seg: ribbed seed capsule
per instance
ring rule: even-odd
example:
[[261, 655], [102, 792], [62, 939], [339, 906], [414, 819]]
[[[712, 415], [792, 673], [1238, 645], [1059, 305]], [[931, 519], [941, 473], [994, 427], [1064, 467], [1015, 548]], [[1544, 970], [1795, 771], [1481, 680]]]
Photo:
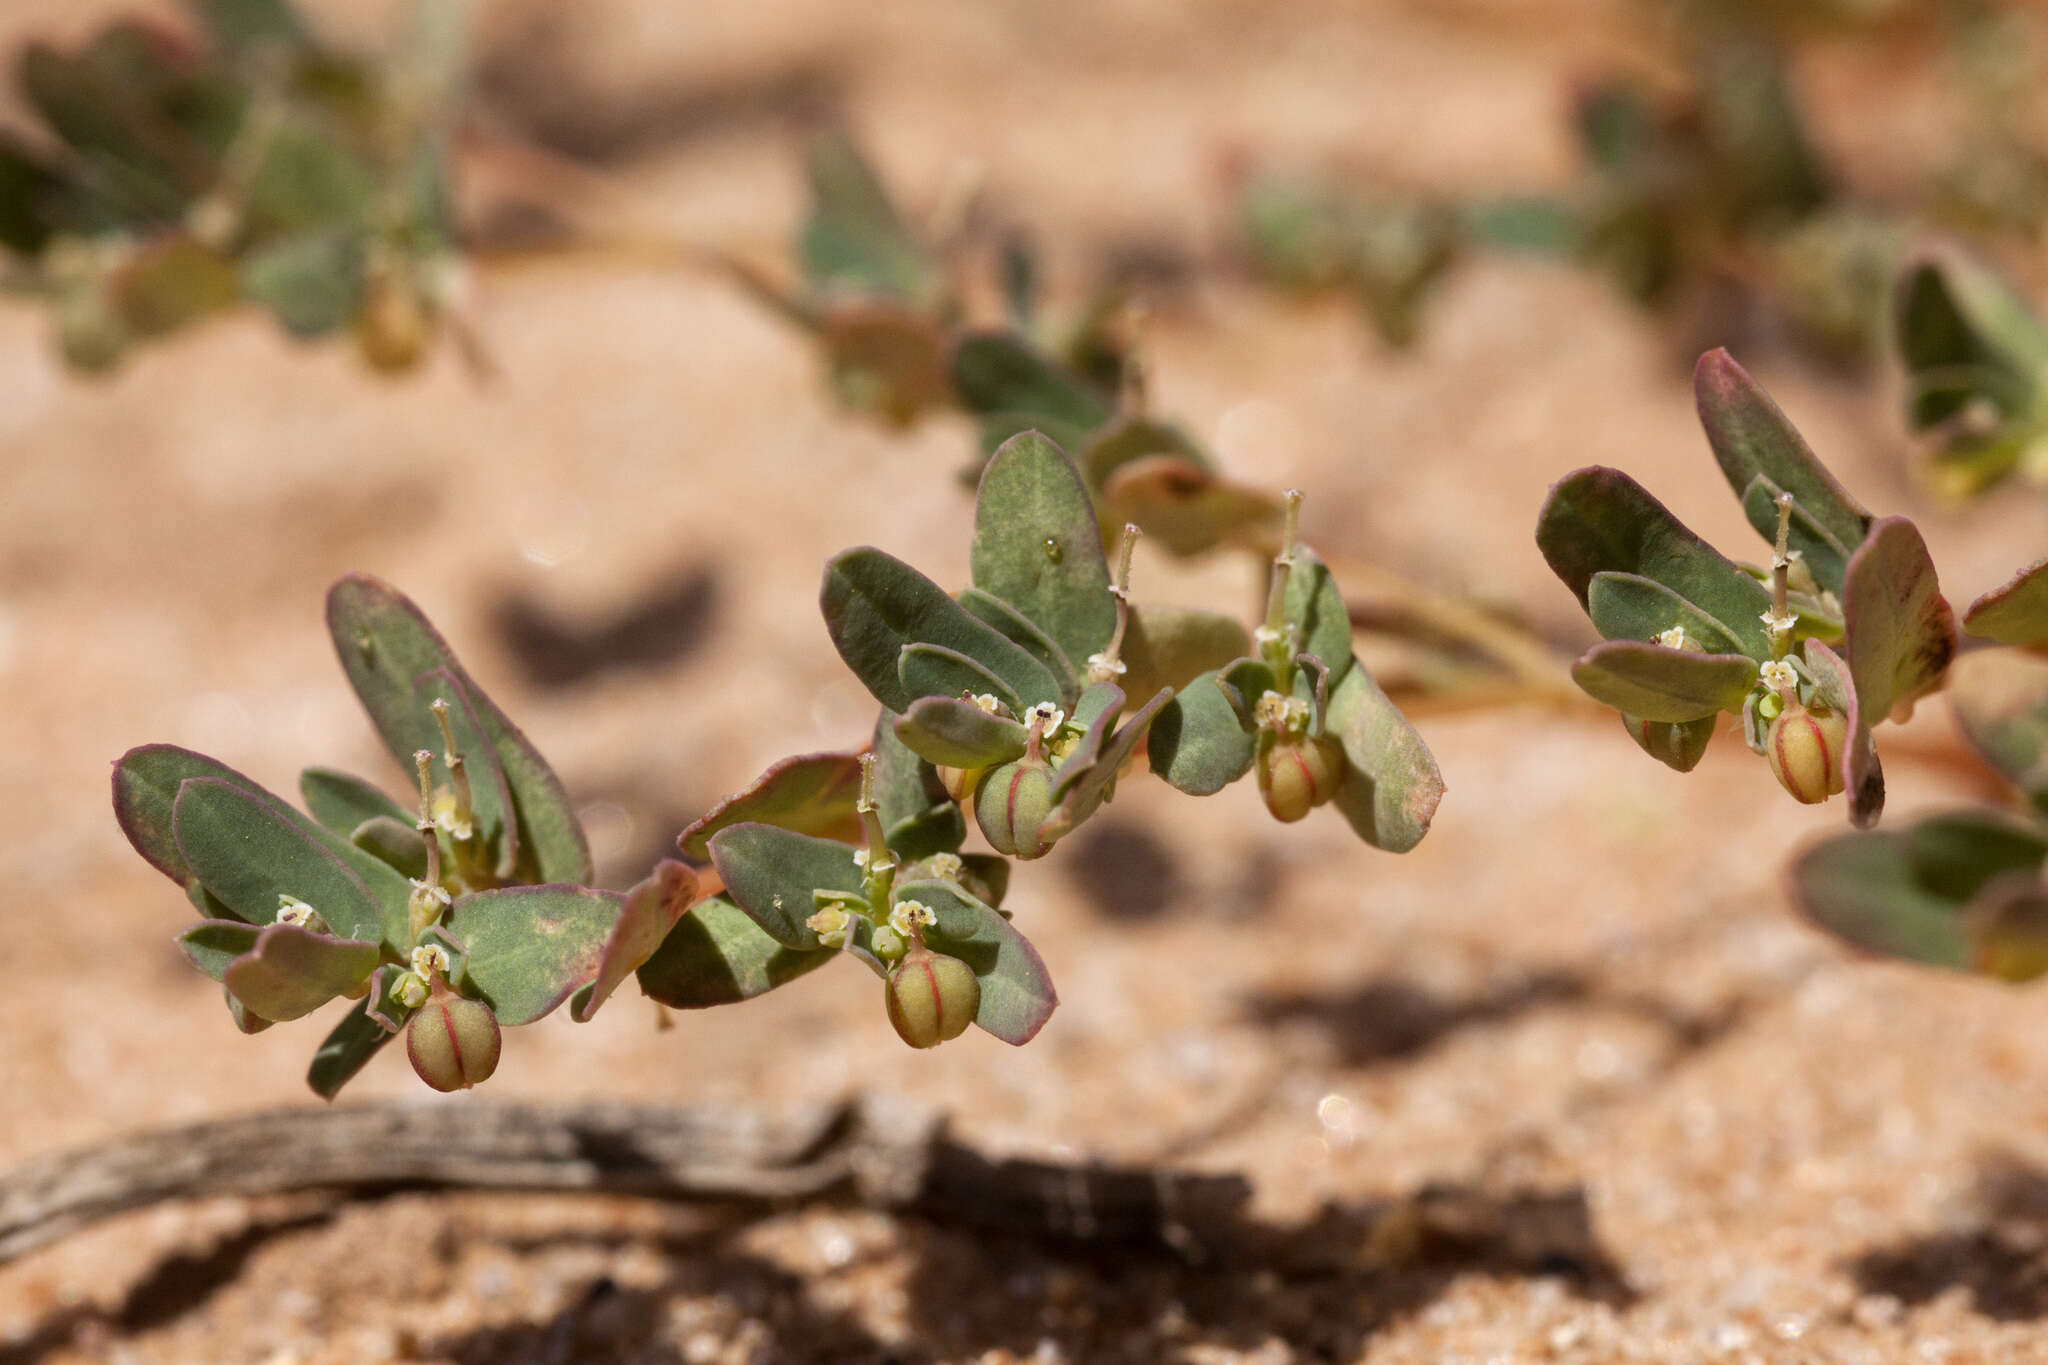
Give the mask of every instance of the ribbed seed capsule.
[[1047, 763], [1025, 758], [991, 768], [976, 790], [975, 811], [978, 824], [991, 845], [998, 853], [1026, 860], [1042, 856], [1053, 842], [1043, 836], [1043, 826], [1054, 810], [1052, 772]]
[[489, 1078], [499, 1061], [502, 1034], [494, 1013], [486, 1005], [442, 990], [415, 1014], [407, 1026], [407, 1052], [416, 1074], [433, 1089], [444, 1092], [469, 1088]]
[[941, 786], [954, 801], [963, 802], [971, 800], [978, 784], [988, 770], [984, 768], [961, 768], [938, 765], [936, 769]]
[[1342, 747], [1329, 736], [1293, 738], [1267, 733], [1261, 737], [1255, 768], [1258, 787], [1270, 812], [1283, 824], [1298, 821], [1333, 797], [1346, 769]]
[[1841, 760], [1847, 740], [1846, 716], [1829, 709], [1812, 710], [1793, 699], [1770, 724], [1765, 748], [1770, 766], [1783, 787], [1801, 803], [1817, 804], [1842, 791]]
[[971, 968], [962, 960], [936, 953], [920, 945], [912, 947], [901, 962], [890, 972], [885, 985], [885, 1004], [891, 1024], [906, 1044], [923, 1050], [959, 1036], [973, 1022], [980, 1003], [980, 986]]

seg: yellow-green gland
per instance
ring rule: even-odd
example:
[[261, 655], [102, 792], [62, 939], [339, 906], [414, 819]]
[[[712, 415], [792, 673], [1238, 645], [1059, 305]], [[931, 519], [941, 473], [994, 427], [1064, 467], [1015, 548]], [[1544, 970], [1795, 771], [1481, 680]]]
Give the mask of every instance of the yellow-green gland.
[[1847, 720], [1841, 713], [1827, 709], [1813, 710], [1791, 700], [1771, 723], [1765, 745], [1768, 762], [1782, 786], [1799, 802], [1815, 805], [1842, 791], [1841, 761], [1847, 740]]
[[977, 786], [986, 772], [987, 768], [960, 768], [937, 765], [938, 779], [950, 798], [957, 802], [966, 802], [972, 799]]
[[1052, 770], [1047, 763], [1022, 758], [990, 769], [976, 791], [975, 808], [977, 823], [996, 852], [1025, 860], [1039, 857], [1049, 850], [1052, 842], [1042, 830], [1054, 809]]
[[488, 1079], [498, 1063], [501, 1046], [500, 1026], [489, 1006], [443, 991], [419, 1010], [407, 1025], [407, 1052], [415, 1072], [428, 1086], [443, 1093], [468, 1088]]
[[892, 1025], [903, 1041], [914, 1048], [926, 1049], [958, 1037], [973, 1022], [980, 1003], [980, 986], [973, 972], [965, 962], [916, 945], [889, 974], [885, 988], [886, 1009]]
[[1345, 761], [1341, 746], [1329, 736], [1296, 738], [1268, 733], [1261, 737], [1255, 768], [1257, 785], [1270, 813], [1283, 824], [1297, 821], [1333, 797], [1345, 773]]

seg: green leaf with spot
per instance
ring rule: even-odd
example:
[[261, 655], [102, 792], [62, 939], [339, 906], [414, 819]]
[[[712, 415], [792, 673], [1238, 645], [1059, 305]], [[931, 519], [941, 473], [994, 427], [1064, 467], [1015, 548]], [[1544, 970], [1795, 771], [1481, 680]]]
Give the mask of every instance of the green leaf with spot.
[[933, 645], [956, 651], [995, 674], [1026, 706], [1061, 699], [1060, 683], [1042, 662], [966, 610], [929, 579], [901, 561], [878, 550], [863, 548], [843, 552], [828, 563], [821, 592], [821, 605], [828, 629], [843, 660], [875, 697], [891, 711], [903, 713], [917, 696], [904, 685], [899, 670], [904, 647], [917, 644]]
[[1752, 659], [1768, 659], [1770, 645], [1761, 617], [1771, 607], [1770, 594], [1753, 578], [1690, 531], [1634, 480], [1620, 471], [1596, 466], [1573, 472], [1553, 487], [1538, 518], [1537, 544], [1553, 569], [1585, 606], [1594, 574], [1604, 571], [1632, 573], [1662, 584], [1729, 629]]
[[838, 955], [838, 950], [824, 947], [806, 951], [788, 948], [768, 935], [745, 911], [721, 895], [697, 902], [676, 924], [653, 955], [637, 970], [640, 989], [652, 999], [674, 1008], [691, 1009], [730, 1004], [753, 998], [821, 967]]
[[327, 622], [345, 673], [397, 762], [411, 773], [416, 749], [439, 751], [439, 737], [431, 716], [418, 707], [414, 687], [421, 675], [442, 668], [462, 686], [502, 770], [516, 811], [521, 880], [552, 883], [587, 883], [595, 878], [586, 841], [560, 780], [526, 738], [465, 671], [418, 607], [390, 586], [364, 575], [349, 575], [329, 590]]
[[250, 951], [235, 959], [227, 968], [222, 979], [228, 991], [256, 1016], [282, 1023], [305, 1016], [334, 999], [359, 989], [379, 963], [379, 948], [376, 942], [330, 936], [289, 924], [273, 924], [260, 930]]
[[505, 1027], [524, 1025], [545, 1016], [598, 974], [603, 952], [621, 913], [623, 896], [579, 886], [541, 885], [485, 890], [458, 897], [445, 914], [441, 927], [466, 956], [461, 975], [466, 988], [489, 1004]]
[[[1733, 492], [1746, 503], [1753, 482], [1759, 477], [1792, 494], [1800, 510], [1844, 552], [1855, 549], [1868, 531], [1872, 519], [1828, 471], [1771, 398], [1723, 348], [1703, 354], [1693, 376], [1698, 414], [1716, 459]], [[1774, 511], [1768, 526], [1757, 528], [1774, 543], [1776, 524]]]
[[1592, 697], [1624, 713], [1655, 722], [1680, 723], [1693, 722], [1721, 711], [1738, 711], [1757, 680], [1758, 664], [1745, 655], [1696, 653], [1635, 640], [1610, 640], [1594, 646], [1576, 661], [1571, 672], [1575, 682]]
[[710, 859], [708, 841], [718, 830], [742, 822], [765, 823], [801, 833], [849, 842], [859, 840], [861, 827], [856, 807], [862, 778], [859, 754], [832, 752], [801, 755], [776, 762], [747, 788], [724, 799], [682, 832], [677, 841], [684, 855], [701, 863]]
[[728, 895], [776, 941], [805, 952], [821, 946], [816, 933], [806, 922], [819, 910], [813, 893], [820, 890], [862, 894], [865, 878], [850, 846], [760, 824], [737, 824], [720, 831], [709, 841], [713, 860]]
[[979, 488], [971, 558], [973, 586], [1008, 603], [1058, 643], [1066, 657], [1079, 666], [1106, 647], [1116, 625], [1117, 611], [1092, 501], [1073, 464], [1059, 447], [1037, 432], [1023, 432], [1003, 443], [984, 468]]
[[258, 926], [274, 922], [284, 895], [310, 904], [332, 932], [343, 938], [376, 941], [383, 936], [385, 913], [361, 875], [315, 837], [319, 828], [280, 805], [220, 778], [188, 778], [181, 786], [173, 807], [173, 829], [179, 851], [198, 879], [238, 917]]
[[2022, 569], [2010, 582], [1979, 597], [1965, 612], [1963, 628], [1968, 634], [2003, 644], [2034, 649], [2048, 644], [2048, 558]]
[[1210, 671], [1197, 676], [1163, 705], [1150, 726], [1146, 744], [1150, 768], [1177, 789], [1194, 796], [1210, 795], [1246, 775], [1255, 756], [1256, 736], [1227, 697], [1220, 674]]
[[1329, 692], [1328, 731], [1338, 739], [1346, 757], [1346, 770], [1333, 801], [1356, 833], [1373, 846], [1395, 853], [1410, 850], [1426, 835], [1445, 788], [1435, 759], [1410, 722], [1386, 696], [1364, 667], [1354, 663]]

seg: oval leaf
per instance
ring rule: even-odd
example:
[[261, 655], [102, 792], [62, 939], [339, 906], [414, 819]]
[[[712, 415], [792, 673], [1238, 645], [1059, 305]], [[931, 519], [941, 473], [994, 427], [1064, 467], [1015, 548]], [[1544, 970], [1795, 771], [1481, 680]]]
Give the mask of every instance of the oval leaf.
[[760, 824], [742, 823], [723, 829], [709, 841], [713, 861], [728, 895], [776, 941], [805, 952], [820, 947], [817, 935], [806, 923], [818, 910], [813, 893], [819, 890], [862, 893], [865, 879], [850, 846]]
[[971, 558], [973, 586], [1008, 603], [1058, 644], [1067, 658], [1079, 666], [1106, 647], [1117, 622], [1117, 609], [1093, 504], [1072, 462], [1058, 446], [1034, 430], [1007, 439], [984, 467], [979, 488]]
[[457, 898], [447, 911], [441, 927], [463, 952], [462, 983], [491, 1006], [503, 1026], [520, 1026], [545, 1016], [598, 973], [603, 952], [621, 913], [623, 896], [568, 884], [489, 889]]
[[973, 933], [966, 935], [940, 934], [934, 926], [926, 931], [926, 943], [934, 950], [963, 960], [974, 971], [981, 989], [975, 1024], [1005, 1042], [1020, 1046], [1035, 1037], [1059, 1003], [1046, 966], [1031, 944], [998, 912], [967, 897], [959, 897], [974, 912]]
[[817, 753], [784, 759], [771, 766], [751, 786], [723, 800], [683, 831], [677, 842], [685, 856], [702, 863], [710, 859], [708, 839], [720, 829], [742, 822], [765, 823], [806, 834], [849, 842], [859, 839], [861, 826], [856, 807], [862, 778], [858, 753]]
[[2010, 582], [1979, 597], [1964, 614], [1963, 629], [1974, 636], [2013, 646], [2032, 648], [2048, 644], [2048, 558], [2021, 570]]
[[[1700, 357], [1694, 379], [1697, 410], [1716, 460], [1735, 495], [1746, 500], [1753, 481], [1761, 475], [1778, 488], [1791, 492], [1798, 507], [1844, 550], [1854, 550], [1868, 531], [1872, 518], [1836, 481], [1771, 398], [1725, 349], [1714, 349]], [[1776, 524], [1774, 511], [1765, 537], [1775, 542]]]
[[677, 923], [651, 957], [637, 970], [641, 991], [662, 1004], [681, 1009], [708, 1008], [753, 998], [821, 967], [839, 954], [837, 950], [823, 947], [808, 951], [794, 950], [774, 940], [747, 913], [725, 897], [715, 896], [697, 902]]
[[1329, 694], [1328, 730], [1340, 741], [1348, 764], [1333, 801], [1357, 834], [1373, 846], [1392, 852], [1405, 852], [1418, 844], [1427, 832], [1445, 789], [1436, 761], [1418, 733], [1362, 666], [1354, 664]]
[[1990, 650], [1966, 654], [1954, 664], [1950, 695], [1957, 719], [1969, 741], [2044, 814], [2048, 814], [2048, 660], [2012, 651]]
[[696, 875], [681, 862], [663, 859], [649, 877], [626, 892], [616, 921], [600, 952], [597, 973], [590, 983], [577, 991], [571, 1003], [571, 1018], [577, 1022], [586, 1022], [625, 978], [635, 972], [656, 952], [688, 909], [696, 890]]
[[1177, 789], [1194, 796], [1212, 795], [1248, 772], [1255, 756], [1256, 735], [1224, 690], [1220, 675], [1213, 671], [1199, 675], [1164, 704], [1150, 726], [1147, 739], [1148, 760], [1152, 770]]
[[[173, 809], [173, 826], [179, 850], [200, 881], [239, 917], [253, 924], [266, 925], [274, 922], [284, 895], [310, 904], [332, 932], [345, 939], [374, 941], [382, 939], [386, 915], [360, 875], [311, 836], [315, 826], [221, 778], [189, 778], [181, 785]], [[401, 887], [404, 882], [392, 871], [389, 877]]]
[[1746, 655], [1698, 653], [1635, 640], [1609, 640], [1590, 648], [1572, 667], [1573, 679], [1595, 699], [1633, 716], [1650, 721], [1680, 724], [1699, 720], [1723, 711], [1738, 711], [1757, 680], [1758, 664]]
[[1026, 748], [1026, 728], [1013, 719], [988, 713], [972, 702], [946, 697], [924, 697], [914, 702], [907, 713], [894, 721], [894, 732], [906, 747], [931, 763], [963, 768], [977, 768], [1002, 763], [1021, 756]]
[[223, 975], [223, 986], [253, 1014], [277, 1022], [287, 1022], [313, 1012], [331, 1000], [359, 989], [379, 963], [379, 948], [375, 942], [333, 937], [288, 924], [273, 924], [259, 931], [252, 949], [229, 965]]
[[1957, 638], [1953, 613], [1940, 592], [1934, 566], [1918, 529], [1902, 517], [1881, 518], [1851, 559], [1844, 585], [1845, 658], [1855, 682], [1858, 704], [1866, 724], [1873, 726], [1939, 685], [1955, 653]]

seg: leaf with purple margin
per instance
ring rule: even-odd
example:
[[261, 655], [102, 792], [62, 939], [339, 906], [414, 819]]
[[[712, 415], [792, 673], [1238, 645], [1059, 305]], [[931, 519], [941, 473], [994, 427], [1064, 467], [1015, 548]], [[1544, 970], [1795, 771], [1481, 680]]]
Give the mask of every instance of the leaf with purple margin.
[[1010, 604], [1057, 643], [1067, 658], [1078, 666], [1107, 646], [1118, 615], [1093, 503], [1074, 465], [1057, 445], [1035, 430], [1012, 437], [994, 452], [981, 473], [971, 557], [973, 586]]
[[200, 970], [217, 982], [224, 980], [228, 967], [237, 959], [254, 948], [260, 930], [257, 926], [238, 920], [203, 920], [180, 935], [177, 941], [182, 953]]
[[1105, 477], [1099, 492], [1100, 516], [1105, 529], [1113, 531], [1127, 523], [1138, 525], [1149, 542], [1180, 558], [1201, 554], [1222, 545], [1252, 545], [1276, 536], [1284, 515], [1281, 507], [1267, 492], [1220, 477], [1199, 460], [1179, 453], [1159, 453], [1126, 460]]
[[1858, 704], [1866, 723], [1873, 726], [1938, 686], [1957, 650], [1955, 616], [1940, 592], [1935, 570], [1919, 530], [1902, 517], [1881, 518], [1851, 559], [1844, 585], [1845, 658], [1855, 682]]
[[1659, 723], [1622, 713], [1620, 718], [1631, 738], [1648, 754], [1677, 772], [1689, 772], [1697, 765], [1717, 731], [1719, 720], [1718, 713], [1691, 722], [1677, 723]]
[[809, 951], [820, 946], [817, 934], [806, 922], [818, 909], [812, 892], [822, 890], [862, 894], [866, 880], [850, 846], [760, 824], [742, 823], [723, 829], [709, 841], [713, 862], [730, 898], [753, 917], [771, 937], [791, 948]]
[[975, 915], [971, 935], [941, 934], [935, 925], [926, 931], [926, 942], [933, 950], [963, 960], [973, 970], [980, 985], [980, 1001], [974, 1024], [1005, 1042], [1018, 1046], [1028, 1042], [1038, 1033], [1059, 1003], [1044, 962], [1028, 940], [994, 909], [958, 893], [953, 893]]
[[376, 942], [336, 937], [288, 924], [273, 924], [260, 930], [252, 948], [227, 966], [222, 983], [252, 1014], [281, 1023], [305, 1016], [334, 999], [358, 991], [378, 965], [380, 951]]
[[1255, 757], [1256, 735], [1232, 701], [1219, 674], [1213, 671], [1199, 675], [1160, 708], [1147, 734], [1147, 754], [1152, 770], [1181, 792], [1196, 796], [1211, 795], [1246, 775]]
[[1697, 653], [1637, 640], [1608, 640], [1594, 646], [1576, 661], [1572, 669], [1573, 680], [1592, 697], [1627, 714], [1655, 722], [1684, 724], [1724, 711], [1738, 711], [1758, 678], [1758, 664], [1746, 655]]
[[1079, 690], [1076, 668], [1059, 644], [1014, 607], [1000, 598], [974, 588], [968, 588], [957, 594], [956, 599], [969, 613], [992, 627], [1037, 659], [1061, 683], [1061, 705], [1070, 707]]
[[795, 756], [776, 762], [749, 786], [721, 801], [683, 831], [677, 842], [685, 856], [700, 863], [710, 861], [708, 839], [719, 830], [744, 821], [774, 825], [800, 833], [849, 842], [860, 839], [860, 821], [856, 808], [862, 776], [859, 753], [829, 752]]
[[679, 861], [663, 859], [650, 876], [627, 891], [616, 922], [601, 951], [596, 976], [576, 992], [569, 1008], [574, 1022], [586, 1022], [622, 982], [653, 955], [688, 909], [696, 893], [697, 879], [693, 871]]
[[189, 778], [181, 784], [173, 809], [173, 828], [179, 850], [200, 881], [239, 917], [259, 926], [273, 922], [286, 895], [311, 905], [331, 931], [343, 938], [375, 941], [382, 937], [386, 921], [385, 911], [362, 877], [313, 836], [318, 827], [293, 813], [221, 778]]
[[681, 1009], [703, 1008], [740, 1002], [764, 993], [819, 968], [840, 954], [836, 949], [822, 947], [804, 952], [776, 942], [744, 911], [722, 895], [698, 901], [676, 924], [653, 955], [637, 971], [641, 991], [662, 1004]]
[[1107, 742], [1102, 744], [1091, 761], [1077, 773], [1070, 773], [1063, 763], [1056, 786], [1060, 802], [1042, 828], [1047, 840], [1060, 838], [1087, 819], [1094, 810], [1109, 799], [1124, 763], [1148, 737], [1150, 727], [1174, 694], [1165, 688], [1132, 714]]
[[2024, 568], [2005, 584], [1980, 596], [1966, 611], [1962, 629], [1974, 636], [2017, 647], [2036, 648], [2048, 644], [2048, 558]]
[[366, 998], [366, 1011], [370, 1019], [389, 1033], [398, 1033], [418, 1007], [409, 1007], [397, 998], [398, 985], [411, 974], [409, 966], [387, 962], [371, 974], [369, 988]]
[[[1744, 499], [1758, 476], [1791, 493], [1799, 507], [1846, 552], [1859, 545], [1873, 520], [1828, 471], [1769, 395], [1723, 348], [1702, 354], [1695, 371], [1694, 382], [1698, 415], [1716, 459], [1734, 494]], [[1775, 540], [1776, 521], [1774, 511], [1766, 538]]]
[[1753, 578], [1694, 534], [1633, 479], [1618, 470], [1596, 466], [1575, 471], [1554, 485], [1539, 516], [1537, 542], [1548, 563], [1585, 606], [1592, 577], [1602, 571], [1637, 574], [1662, 584], [1728, 628], [1752, 659], [1768, 658], [1770, 645], [1760, 617], [1771, 607], [1770, 594]]
[[1955, 715], [1966, 737], [1997, 771], [2021, 790], [2041, 813], [2048, 814], [2048, 661], [2016, 650], [1973, 651], [1958, 659], [1951, 673], [1950, 696]]
[[1363, 666], [1355, 664], [1329, 694], [1329, 730], [1339, 741], [1347, 758], [1346, 771], [1333, 801], [1357, 834], [1373, 846], [1392, 852], [1406, 852], [1425, 837], [1445, 788], [1435, 759], [1413, 726], [1391, 702]]
[[874, 798], [887, 845], [898, 858], [910, 862], [936, 853], [957, 851], [966, 838], [966, 820], [959, 805], [947, 795], [934, 765], [914, 754], [896, 735], [889, 712], [880, 713], [870, 742], [874, 759]]
[[1867, 719], [1857, 699], [1854, 678], [1841, 656], [1817, 639], [1803, 641], [1803, 653], [1814, 681], [1814, 694], [1820, 701], [1845, 716], [1849, 739], [1841, 760], [1841, 782], [1850, 799], [1850, 820], [1858, 829], [1875, 825], [1882, 812], [1885, 796], [1883, 775]]
[[977, 768], [1001, 763], [1022, 756], [1026, 747], [1026, 727], [1006, 716], [993, 715], [971, 702], [952, 697], [926, 696], [915, 701], [906, 714], [894, 720], [895, 735], [911, 750], [931, 763], [963, 768]]
[[1081, 733], [1064, 757], [1057, 761], [1053, 774], [1053, 792], [1055, 800], [1060, 799], [1102, 756], [1105, 743], [1126, 702], [1125, 692], [1114, 683], [1103, 682], [1090, 685], [1081, 695], [1072, 714], [1063, 728], [1070, 734], [1076, 726]]
[[1971, 944], [1956, 902], [1919, 885], [1910, 838], [1901, 832], [1874, 831], [1835, 836], [1803, 852], [1792, 862], [1789, 877], [1796, 907], [1817, 926], [1868, 952], [1956, 970], [1970, 968]]
[[522, 1026], [546, 1015], [597, 974], [602, 952], [620, 916], [623, 896], [580, 886], [540, 885], [485, 890], [458, 897], [446, 912], [442, 928], [464, 953], [463, 984], [491, 1006], [503, 1026]]
[[395, 1037], [367, 1015], [369, 1002], [367, 998], [355, 1005], [326, 1037], [315, 1054], [307, 1076], [308, 1084], [317, 1095], [331, 1100], [344, 1084], [357, 1074], [381, 1048]]
[[173, 807], [181, 782], [192, 777], [218, 778], [258, 794], [263, 789], [252, 780], [212, 758], [169, 744], [150, 744], [131, 749], [113, 764], [113, 804], [118, 823], [140, 857], [179, 885], [190, 886], [197, 877], [177, 847], [173, 829]]
[[588, 884], [594, 874], [583, 832], [558, 777], [520, 731], [474, 682], [418, 607], [394, 588], [366, 575], [348, 575], [329, 589], [327, 621], [343, 669], [390, 750], [405, 772], [413, 772], [413, 752], [422, 748], [438, 751], [439, 735], [430, 715], [415, 703], [414, 684], [421, 674], [443, 667], [461, 682], [504, 773], [517, 813], [522, 880]]

